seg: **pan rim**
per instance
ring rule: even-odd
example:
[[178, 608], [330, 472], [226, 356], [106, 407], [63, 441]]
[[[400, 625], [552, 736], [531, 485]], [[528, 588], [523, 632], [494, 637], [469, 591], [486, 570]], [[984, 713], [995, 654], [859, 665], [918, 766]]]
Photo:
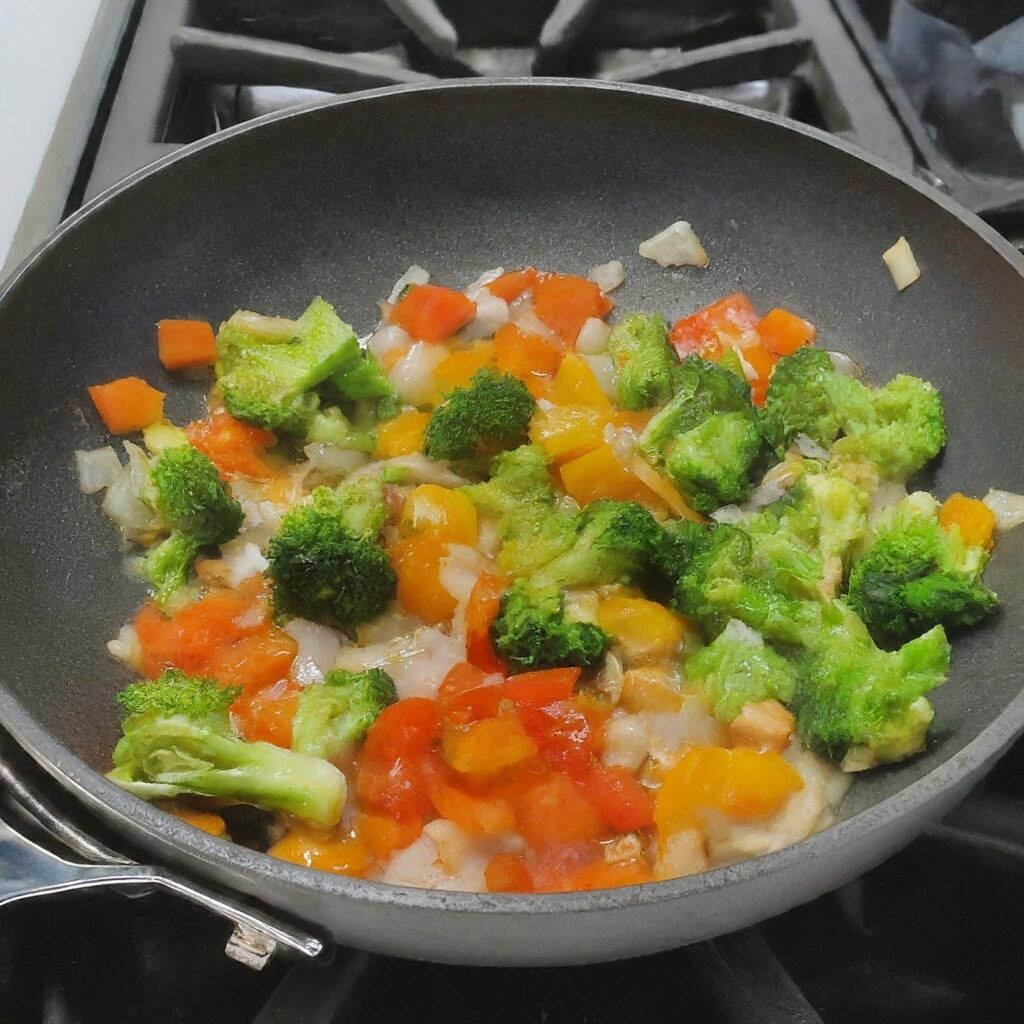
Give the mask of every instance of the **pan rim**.
[[[118, 827], [137, 844], [161, 849], [155, 862], [169, 862], [168, 852], [182, 851], [192, 860], [187, 873], [196, 875], [195, 862], [202, 861], [222, 871], [244, 874], [250, 885], [241, 890], [250, 892], [271, 879], [328, 897], [345, 897], [369, 903], [485, 915], [558, 914], [624, 909], [677, 900], [718, 890], [737, 882], [770, 878], [806, 860], [813, 860], [866, 837], [907, 812], [933, 802], [967, 776], [992, 760], [1024, 727], [1023, 691], [973, 740], [937, 768], [897, 792], [814, 835], [776, 852], [696, 875], [617, 889], [567, 893], [501, 894], [438, 891], [355, 879], [300, 867], [205, 835], [117, 787], [41, 727], [0, 681], [0, 723], [47, 772], [81, 802]], [[466, 89], [575, 89], [632, 94], [714, 109], [774, 125], [833, 148], [870, 165], [923, 195], [971, 229], [1024, 278], [1024, 256], [985, 222], [944, 193], [887, 160], [822, 130], [726, 101], [655, 86], [559, 78], [429, 81], [362, 91], [289, 110], [273, 112], [185, 146], [136, 171], [103, 191], [60, 225], [18, 265], [0, 287], [0, 304], [42, 257], [87, 218], [143, 180], [196, 153], [282, 119], [308, 116], [329, 107], [386, 100], [397, 95]]]

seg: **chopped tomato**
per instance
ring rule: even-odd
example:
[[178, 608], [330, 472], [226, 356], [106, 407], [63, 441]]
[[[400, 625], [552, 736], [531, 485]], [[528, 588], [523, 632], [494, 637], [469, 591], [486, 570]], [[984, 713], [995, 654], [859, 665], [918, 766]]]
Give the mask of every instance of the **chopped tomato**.
[[485, 718], [490, 718], [498, 715], [502, 700], [506, 699], [503, 688], [493, 678], [489, 681], [486, 672], [468, 663], [459, 663], [451, 668], [439, 686], [437, 700], [441, 715], [448, 722], [462, 725]]
[[157, 322], [157, 335], [158, 357], [166, 369], [175, 370], [211, 365], [216, 361], [216, 343], [213, 328], [208, 322], [195, 320], [179, 319], [164, 319]]
[[105, 384], [89, 386], [87, 390], [98, 413], [108, 431], [114, 434], [126, 434], [141, 430], [161, 420], [163, 416], [164, 393], [154, 388], [145, 381], [136, 377], [124, 377]]
[[448, 541], [432, 533], [423, 533], [398, 542], [389, 549], [389, 556], [398, 578], [397, 591], [398, 600], [406, 610], [428, 622], [436, 623], [451, 620], [458, 603], [440, 581], [441, 562], [448, 554]]
[[765, 348], [779, 356], [790, 355], [801, 347], [814, 341], [816, 336], [816, 329], [814, 325], [784, 309], [774, 307], [757, 323], [756, 330], [761, 343]]
[[264, 741], [290, 750], [292, 742], [292, 725], [297, 707], [299, 686], [292, 684], [285, 687], [277, 687], [251, 697], [243, 695], [232, 704], [232, 718], [241, 736], [248, 741]]
[[581, 668], [561, 668], [524, 673], [514, 676], [505, 683], [504, 694], [520, 708], [540, 708], [553, 703], [570, 700], [581, 673]]
[[272, 433], [237, 419], [225, 411], [219, 410], [206, 419], [194, 421], [184, 427], [186, 436], [191, 444], [210, 458], [224, 477], [232, 479], [242, 475], [258, 479], [271, 479], [276, 473], [265, 458], [266, 449], [278, 443], [276, 436]]
[[508, 302], [512, 302], [528, 289], [532, 287], [537, 277], [537, 271], [530, 266], [521, 270], [506, 272], [485, 286], [492, 294]]
[[516, 804], [517, 827], [531, 846], [539, 850], [573, 844], [602, 837], [607, 834], [607, 828], [601, 817], [580, 788], [566, 775], [556, 772], [543, 776], [530, 788], [526, 797]]
[[522, 857], [512, 853], [505, 852], [497, 854], [489, 861], [485, 871], [485, 879], [488, 892], [530, 892], [534, 890], [531, 875]]
[[670, 340], [682, 359], [694, 353], [706, 359], [717, 360], [722, 354], [724, 337], [725, 342], [736, 339], [745, 332], [755, 327], [759, 318], [750, 300], [743, 293], [737, 292], [726, 296], [697, 312], [676, 322], [671, 329]]
[[586, 793], [608, 826], [617, 831], [631, 831], [649, 826], [653, 823], [654, 799], [635, 777], [623, 768], [599, 766], [591, 772], [586, 781]]
[[440, 739], [440, 727], [435, 702], [425, 698], [414, 697], [401, 700], [385, 708], [373, 723], [368, 731], [364, 746], [364, 751], [367, 755], [393, 759], [411, 751], [424, 750]]
[[946, 531], [958, 526], [962, 541], [967, 545], [972, 546], [979, 545], [991, 549], [996, 523], [995, 515], [984, 502], [957, 492], [950, 496], [943, 504], [939, 513], [939, 523]]
[[653, 880], [653, 872], [649, 863], [642, 858], [618, 863], [607, 863], [602, 859], [589, 863], [566, 875], [564, 882], [564, 889], [574, 891], [587, 891], [647, 883]]
[[441, 342], [453, 335], [476, 315], [476, 305], [464, 293], [436, 285], [422, 284], [411, 287], [405, 296], [391, 310], [390, 319], [414, 338], [430, 342]]
[[487, 672], [503, 672], [503, 663], [494, 650], [490, 633], [491, 627], [499, 612], [502, 596], [508, 585], [508, 579], [489, 573], [482, 573], [478, 578], [470, 595], [466, 610], [467, 658], [470, 663]]
[[533, 299], [535, 312], [540, 320], [568, 347], [573, 345], [584, 323], [590, 318], [604, 318], [612, 309], [615, 303], [602, 292], [597, 284], [587, 279], [571, 275], [551, 273], [539, 275], [533, 285]]

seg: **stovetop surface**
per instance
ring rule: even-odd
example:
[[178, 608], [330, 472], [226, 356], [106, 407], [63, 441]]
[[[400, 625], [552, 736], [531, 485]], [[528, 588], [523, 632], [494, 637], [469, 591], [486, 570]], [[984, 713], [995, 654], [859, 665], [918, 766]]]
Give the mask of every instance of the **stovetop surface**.
[[[158, 894], [133, 899], [107, 892], [58, 897], [8, 908], [0, 919], [0, 1024], [102, 1024], [143, 1020], [157, 1024], [328, 1024], [332, 1021], [581, 1024], [676, 1021], [827, 1024], [980, 1024], [1019, 1021], [1024, 1003], [1024, 974], [1015, 965], [1024, 941], [1024, 745], [1022, 740], [956, 813], [896, 857], [848, 886], [746, 932], [690, 948], [617, 964], [544, 970], [454, 968], [339, 951], [327, 968], [296, 967], [278, 959], [258, 974], [223, 956], [229, 926], [189, 903]], [[1016, 240], [1024, 238], [1017, 186], [972, 182], [929, 147], [923, 124], [911, 124], [898, 87], [886, 78], [883, 40], [893, 0], [760, 0], [731, 4], [708, 0], [528, 0], [499, 6], [458, 0], [349, 0], [344, 5], [323, 0], [163, 0], [138, 5], [66, 211], [163, 152], [262, 113], [363, 87], [452, 76], [558, 73], [692, 89], [791, 116], [852, 139], [945, 186]]]

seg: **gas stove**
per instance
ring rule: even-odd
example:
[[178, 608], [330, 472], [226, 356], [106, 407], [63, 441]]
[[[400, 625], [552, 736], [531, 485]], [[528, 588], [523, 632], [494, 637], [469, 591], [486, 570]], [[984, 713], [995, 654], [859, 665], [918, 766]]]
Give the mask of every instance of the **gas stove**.
[[[202, 908], [156, 891], [132, 900], [112, 892], [67, 894], [8, 907], [0, 915], [0, 1005], [3, 1024], [126, 1021], [272, 1022], [535, 1021], [549, 1024], [656, 1023], [686, 1016], [709, 1024], [1006, 1022], [1020, 1020], [1024, 980], [1006, 956], [1024, 945], [1024, 752], [1022, 741], [958, 810], [901, 854], [848, 886], [753, 929], [694, 947], [612, 965], [542, 970], [441, 967], [336, 950], [330, 965], [298, 964], [279, 955], [258, 972], [223, 955], [232, 927]], [[846, 137], [946, 190], [1018, 243], [1024, 240], [1024, 174], [1014, 174], [1012, 159], [996, 173], [963, 155], [914, 84], [901, 79], [886, 44], [897, 19], [908, 17], [904, 0], [521, 0], [514, 4], [419, 0], [152, 0], [109, 4], [106, 38], [113, 42], [110, 75], [87, 105], [96, 115], [64, 174], [42, 174], [33, 206], [64, 216], [128, 173], [177, 147], [265, 113], [361, 89], [447, 77], [557, 75], [648, 83], [699, 92], [786, 115]], [[0, 733], [0, 754], [28, 790], [42, 795], [92, 836], [104, 832]], [[988, 4], [981, 22], [969, 3], [920, 3], [958, 21], [970, 41], [990, 32], [1017, 14], [1012, 2]]]

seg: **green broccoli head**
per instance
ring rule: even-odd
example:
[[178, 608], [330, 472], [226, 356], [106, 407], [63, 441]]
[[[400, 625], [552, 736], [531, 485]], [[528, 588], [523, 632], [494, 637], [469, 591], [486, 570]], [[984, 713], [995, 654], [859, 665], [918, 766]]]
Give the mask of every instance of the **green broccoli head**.
[[481, 368], [470, 380], [466, 386], [454, 389], [432, 414], [424, 434], [424, 451], [429, 457], [449, 461], [470, 459], [520, 444], [526, 440], [527, 428], [535, 407], [535, 401], [524, 383], [511, 375]]
[[379, 481], [366, 477], [333, 490], [325, 487], [315, 489], [310, 502], [290, 509], [268, 547], [269, 575], [274, 582], [274, 605], [278, 615], [302, 618], [351, 633], [355, 626], [379, 616], [396, 596], [397, 578], [387, 556], [376, 541], [388, 513]]
[[608, 349], [617, 372], [617, 394], [620, 405], [631, 410], [645, 409], [663, 403], [671, 397], [673, 389], [673, 371], [678, 362], [674, 350], [669, 346], [667, 338], [668, 329], [665, 319], [659, 314], [634, 313], [627, 316], [611, 332], [608, 339]]
[[497, 558], [498, 567], [504, 572], [518, 575], [531, 573], [567, 550], [576, 538], [576, 521], [554, 489], [548, 470], [548, 459], [541, 447], [525, 445], [512, 451], [499, 454], [492, 460], [490, 480], [467, 487], [464, 491], [483, 514], [499, 517], [502, 545]]
[[780, 458], [800, 432], [824, 447], [830, 446], [842, 432], [848, 431], [853, 424], [870, 424], [875, 419], [869, 389], [859, 380], [838, 372], [826, 351], [806, 346], [779, 360], [772, 375], [761, 417], [761, 430]]
[[760, 635], [735, 618], [712, 643], [687, 661], [684, 668], [685, 675], [709, 704], [716, 718], [729, 723], [738, 716], [745, 704], [772, 699], [788, 704], [793, 698], [797, 682], [797, 671], [787, 660], [765, 645]]
[[330, 445], [343, 449], [363, 452], [368, 454], [373, 451], [375, 440], [373, 434], [367, 431], [357, 430], [338, 407], [327, 407], [315, 413], [308, 424], [305, 440], [311, 443]]
[[319, 406], [319, 397], [313, 390], [335, 372], [358, 357], [359, 346], [352, 328], [340, 319], [331, 305], [318, 296], [309, 306], [296, 323], [290, 335], [268, 335], [250, 327], [250, 316], [240, 311], [223, 324], [218, 334], [216, 374], [226, 407], [232, 415], [273, 431], [303, 437]]
[[293, 724], [293, 750], [319, 758], [331, 759], [364, 738], [369, 728], [383, 709], [399, 700], [393, 679], [379, 667], [361, 672], [335, 670], [327, 673], [323, 681], [306, 686], [300, 695]]
[[743, 502], [750, 494], [763, 443], [754, 415], [746, 412], [714, 413], [697, 426], [679, 436], [666, 447], [664, 455], [664, 464], [669, 476], [698, 512], [709, 513], [723, 505]]
[[347, 793], [345, 776], [330, 763], [263, 742], [244, 742], [232, 729], [228, 710], [239, 688], [221, 688], [215, 680], [191, 677], [173, 668], [151, 682], [131, 684], [117, 697], [125, 712], [123, 735], [113, 751], [114, 768], [107, 776], [123, 788], [145, 799], [164, 799], [188, 794], [226, 799], [292, 814], [323, 827], [339, 822]]
[[879, 651], [855, 613], [838, 602], [824, 609], [822, 632], [812, 647], [798, 679], [793, 703], [799, 734], [812, 749], [841, 762], [846, 770], [857, 770], [904, 759], [924, 749], [925, 737], [935, 712], [925, 695], [944, 681], [949, 671], [950, 645], [940, 625], [892, 652]]
[[874, 416], [870, 422], [858, 419], [847, 424], [844, 437], [834, 443], [833, 454], [837, 459], [872, 462], [886, 479], [904, 482], [939, 454], [945, 445], [947, 436], [941, 395], [933, 385], [913, 376], [899, 375], [883, 387], [870, 394]]
[[395, 392], [387, 375], [373, 354], [367, 350], [361, 349], [355, 356], [331, 375], [330, 382], [342, 398], [353, 401], [386, 399], [394, 396]]
[[244, 517], [240, 504], [233, 498], [212, 460], [190, 445], [180, 445], [167, 449], [151, 463], [150, 480], [153, 490], [153, 503], [167, 528], [186, 535], [200, 547], [224, 543], [237, 535]]
[[988, 553], [981, 547], [967, 548], [957, 531], [946, 531], [939, 525], [936, 501], [919, 492], [901, 502], [874, 532], [873, 540], [856, 561], [850, 574], [848, 601], [878, 642], [887, 645], [904, 641], [940, 623], [948, 627], [975, 625], [997, 607], [998, 597], [980, 581]]
[[491, 628], [491, 636], [495, 649], [512, 673], [559, 667], [573, 667], [590, 668], [601, 660], [610, 642], [610, 636], [596, 624], [569, 620], [566, 616], [563, 592], [553, 587], [537, 587], [524, 580], [517, 580], [503, 595], [499, 613]]
[[647, 509], [635, 502], [603, 499], [587, 505], [575, 518], [575, 536], [570, 547], [532, 574], [531, 581], [538, 587], [596, 586], [614, 583], [645, 582], [657, 571], [658, 553], [664, 538], [663, 530]]
[[159, 606], [166, 611], [170, 609], [176, 595], [181, 594], [189, 579], [190, 572], [200, 551], [200, 546], [191, 538], [178, 532], [174, 532], [150, 549], [138, 564], [137, 568], [141, 575], [154, 589], [154, 599]]

